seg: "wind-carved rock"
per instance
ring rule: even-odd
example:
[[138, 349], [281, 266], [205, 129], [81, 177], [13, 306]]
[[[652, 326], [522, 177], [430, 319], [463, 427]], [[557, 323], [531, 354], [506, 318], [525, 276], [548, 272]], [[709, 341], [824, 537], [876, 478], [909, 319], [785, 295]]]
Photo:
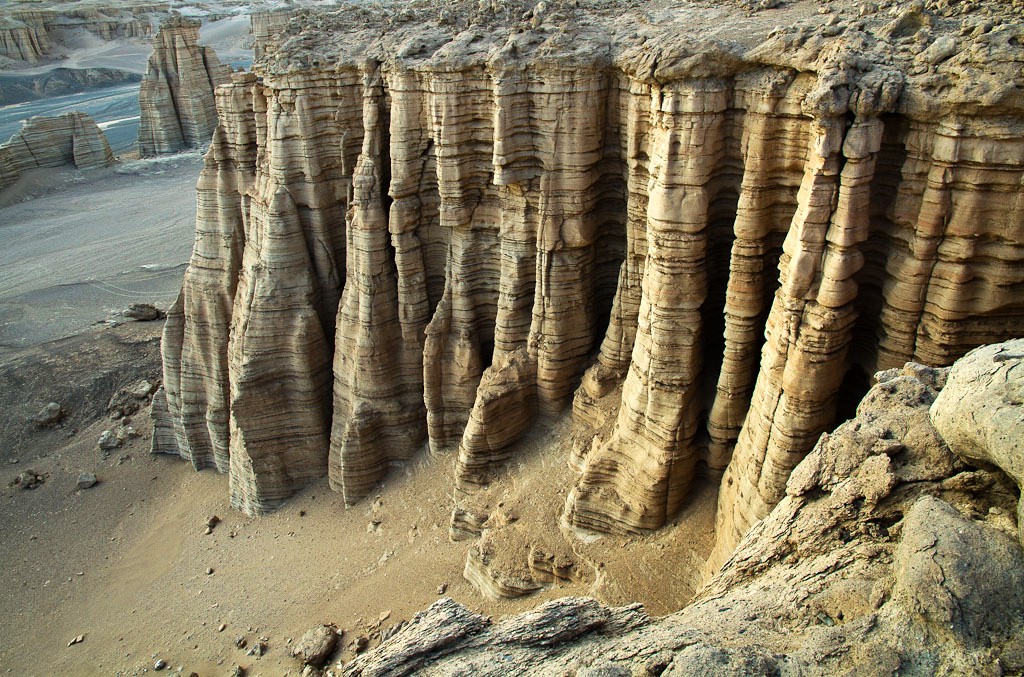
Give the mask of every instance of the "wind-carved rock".
[[36, 116], [25, 122], [19, 131], [0, 147], [0, 188], [14, 183], [23, 172], [35, 168], [49, 168], [67, 166], [86, 169], [109, 166], [114, 160], [109, 144], [104, 134], [88, 114], [74, 111], [53, 117]]
[[985, 51], [958, 42], [924, 66], [897, 26], [889, 39], [876, 18], [824, 33], [800, 26], [767, 34], [753, 18], [748, 29], [764, 40], [752, 49], [693, 36], [682, 12], [639, 32], [629, 20], [557, 4], [532, 10], [529, 23], [580, 27], [574, 38], [501, 18], [504, 4], [459, 23], [418, 10], [380, 17], [365, 9], [290, 18], [264, 47], [259, 78], [240, 76], [216, 93], [221, 118], [200, 184], [197, 245], [178, 309], [170, 314], [164, 348], [167, 413], [161, 420], [166, 450], [230, 473], [233, 502], [251, 513], [269, 509], [308, 479], [326, 473], [349, 504], [367, 495], [389, 470], [425, 448], [457, 458], [453, 535], [477, 535], [488, 518], [460, 504], [499, 473], [535, 420], [572, 409], [577, 428], [570, 463], [580, 472], [561, 517], [570, 528], [632, 533], [660, 527], [678, 510], [698, 474], [724, 472], [713, 568], [725, 560], [743, 533], [782, 499], [792, 470], [867, 388], [867, 374], [912, 360], [946, 364], [981, 343], [1024, 333], [1024, 207], [1016, 196], [1023, 176], [1024, 102], [1012, 84], [1019, 73], [1019, 37], [1011, 25], [976, 35]]
[[140, 89], [139, 99], [140, 105], [139, 150], [142, 158], [201, 146], [209, 142], [217, 123], [214, 89], [230, 80], [231, 67], [221, 64], [212, 48], [198, 46], [200, 20], [173, 16], [161, 22], [159, 31], [153, 39], [153, 48]]
[[[953, 454], [929, 419], [950, 387], [953, 397], [962, 392], [951, 377], [943, 390], [948, 371], [912, 363], [879, 374], [879, 383], [866, 394], [854, 418], [823, 437], [792, 473], [779, 504], [747, 534], [724, 566], [683, 610], [653, 619], [638, 605], [609, 608], [592, 599], [569, 597], [549, 601], [532, 610], [493, 621], [445, 598], [414, 616], [400, 632], [344, 666], [344, 675], [406, 674], [420, 670], [438, 675], [571, 674], [835, 674], [839, 672], [901, 671], [911, 664], [931, 673], [984, 675], [995, 665], [1010, 673], [1024, 669], [1024, 560], [1012, 516], [1017, 497], [1011, 481], [1001, 470], [970, 467]], [[990, 346], [957, 363], [952, 373], [982, 370], [1007, 376], [1017, 390], [1024, 380], [1010, 374], [1024, 359], [1017, 345]], [[975, 393], [1009, 392], [998, 376]]]
[[167, 5], [134, 3], [130, 6], [113, 6], [79, 5], [48, 8], [17, 9], [6, 6], [0, 18], [0, 57], [28, 63], [35, 63], [56, 57], [65, 45], [65, 40], [79, 31], [85, 31], [103, 40], [150, 38], [156, 18], [167, 15]]

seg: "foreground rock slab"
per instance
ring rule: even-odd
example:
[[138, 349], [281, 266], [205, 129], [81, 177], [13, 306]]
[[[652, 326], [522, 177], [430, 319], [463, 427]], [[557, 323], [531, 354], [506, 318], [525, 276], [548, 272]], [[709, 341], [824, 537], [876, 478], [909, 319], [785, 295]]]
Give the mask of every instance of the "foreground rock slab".
[[[1019, 489], [1024, 489], [1024, 338], [1013, 341], [978, 348], [957, 362], [950, 373], [945, 387], [931, 408], [931, 418], [934, 425], [955, 453], [971, 463], [1000, 468], [1013, 479]], [[1016, 508], [1021, 541], [1024, 546], [1024, 498]]]

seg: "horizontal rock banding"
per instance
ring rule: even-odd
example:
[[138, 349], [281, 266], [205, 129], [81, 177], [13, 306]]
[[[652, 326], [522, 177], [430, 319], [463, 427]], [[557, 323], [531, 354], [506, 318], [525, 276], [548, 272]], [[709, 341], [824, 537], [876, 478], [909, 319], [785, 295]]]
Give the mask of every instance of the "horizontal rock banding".
[[214, 89], [229, 80], [231, 67], [221, 64], [212, 48], [198, 45], [200, 20], [173, 16], [161, 22], [159, 31], [153, 39], [153, 48], [139, 92], [140, 117], [139, 136], [139, 151], [142, 158], [201, 146], [209, 142], [217, 123]]
[[53, 117], [38, 116], [31, 118], [23, 124], [22, 129], [0, 147], [0, 188], [15, 182], [22, 173], [30, 169], [68, 166], [80, 169], [88, 169], [108, 166], [114, 159], [108, 141], [93, 119], [86, 113], [76, 111]]
[[[617, 416], [597, 444], [579, 446], [572, 461], [582, 472], [562, 516], [570, 526], [625, 532], [657, 528], [678, 508], [701, 464], [726, 471], [719, 514], [719, 558], [782, 497], [788, 474], [844, 409], [844, 393], [877, 369], [915, 358], [945, 364], [979, 343], [1024, 331], [1017, 298], [1024, 289], [1024, 206], [1008, 197], [1023, 178], [1021, 95], [989, 78], [984, 102], [970, 88], [936, 91], [934, 79], [1015, 67], [1008, 35], [988, 35], [986, 55], [966, 49], [920, 71], [910, 45], [852, 26], [842, 38], [795, 29], [773, 33], [755, 48], [678, 37], [679, 25], [638, 38], [611, 19], [578, 15], [579, 40], [569, 45], [558, 31], [516, 32], [482, 23], [466, 31], [430, 21], [380, 34], [358, 28], [363, 10], [319, 19], [336, 33], [297, 32], [303, 17], [291, 18], [279, 40], [263, 46], [262, 79], [240, 78], [217, 94], [222, 119], [202, 186], [219, 186], [200, 207], [199, 223], [244, 225], [242, 262], [216, 266], [225, 301], [239, 269], [243, 282], [212, 324], [186, 310], [165, 344], [168, 402], [197, 402], [194, 414], [179, 417], [182, 430], [216, 429], [227, 453], [236, 503], [253, 512], [270, 506], [324, 467], [348, 503], [365, 496], [393, 464], [408, 459], [423, 446], [458, 454], [457, 483], [464, 492], [486, 483], [536, 416], [555, 415], [574, 399], [580, 421], [597, 422], [596, 400], [621, 391]], [[347, 31], [334, 65], [325, 67], [310, 40]], [[235, 473], [235, 454], [269, 464]], [[185, 287], [210, 274], [206, 263], [187, 275]], [[269, 327], [254, 343], [254, 322]]]

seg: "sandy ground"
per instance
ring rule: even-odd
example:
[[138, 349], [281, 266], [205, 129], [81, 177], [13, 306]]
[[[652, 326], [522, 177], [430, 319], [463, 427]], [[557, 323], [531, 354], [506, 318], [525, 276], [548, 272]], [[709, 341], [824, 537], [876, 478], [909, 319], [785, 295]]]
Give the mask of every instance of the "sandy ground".
[[[240, 664], [252, 675], [298, 674], [300, 665], [289, 656], [289, 644], [315, 623], [330, 622], [345, 630], [344, 644], [363, 634], [376, 643], [376, 633], [410, 617], [444, 593], [474, 609], [495, 616], [527, 610], [546, 598], [589, 593], [615, 605], [640, 600], [656, 615], [679, 608], [690, 595], [693, 576], [711, 543], [715, 492], [700, 489], [676, 521], [689, 527], [627, 540], [609, 537], [574, 545], [583, 568], [600, 566], [602, 574], [574, 584], [562, 583], [520, 600], [495, 601], [482, 597], [461, 575], [470, 542], [449, 541], [453, 458], [424, 454], [381, 486], [376, 497], [347, 510], [323, 479], [309, 487], [273, 515], [252, 519], [232, 510], [227, 501], [226, 478], [211, 471], [196, 473], [183, 460], [148, 453], [151, 427], [143, 410], [129, 422], [140, 434], [106, 455], [95, 444], [101, 431], [119, 427], [106, 413], [107, 399], [120, 388], [142, 378], [159, 378], [158, 338], [161, 323], [128, 322], [33, 347], [0, 361], [0, 392], [3, 486], [0, 495], [0, 564], [5, 578], [0, 594], [0, 671], [16, 675], [142, 675], [159, 657], [186, 674], [224, 675]], [[531, 527], [503, 545], [526, 553], [534, 543], [565, 540], [555, 526], [567, 484], [568, 420], [539, 425], [515, 454], [515, 471], [490, 488]], [[59, 401], [69, 414], [57, 427], [39, 428], [27, 420], [48, 400]], [[46, 480], [32, 491], [7, 484], [29, 468]], [[258, 659], [235, 645], [242, 636], [249, 647], [265, 636], [268, 652]], [[83, 470], [99, 477], [96, 487], [77, 491], [75, 481]], [[653, 563], [677, 575], [652, 579]], [[208, 536], [203, 532], [213, 514], [222, 520]], [[67, 646], [79, 634], [83, 642]]]
[[165, 307], [174, 301], [194, 239], [195, 183], [203, 160], [197, 152], [159, 160], [127, 162], [108, 169], [85, 172], [46, 169], [30, 172], [0, 194], [0, 358], [13, 351], [81, 331], [87, 327], [110, 318], [134, 301]]
[[[344, 645], [363, 634], [376, 644], [380, 631], [409, 618], [444, 594], [493, 617], [523, 611], [548, 598], [584, 593], [616, 605], [640, 600], [655, 615], [678, 609], [688, 600], [712, 538], [715, 490], [698, 489], [675, 523], [686, 526], [638, 538], [602, 537], [587, 543], [558, 530], [558, 517], [573, 473], [566, 465], [571, 439], [569, 418], [539, 424], [513, 455], [512, 470], [487, 490], [486, 499], [519, 521], [495, 534], [507, 570], [523, 569], [531, 549], [570, 554], [581, 575], [519, 600], [486, 599], [461, 575], [472, 541], [449, 540], [454, 457], [422, 453], [414, 463], [393, 473], [376, 497], [347, 510], [323, 480], [313, 484], [273, 515], [253, 520], [229, 508], [226, 478], [212, 471], [196, 472], [180, 458], [150, 455], [151, 424], [144, 409], [128, 422], [139, 434], [105, 455], [96, 445], [101, 432], [121, 427], [108, 413], [108, 402], [119, 389], [142, 379], [159, 380], [159, 322], [127, 322], [111, 313], [134, 301], [169, 302], [177, 291], [193, 239], [194, 185], [201, 160], [194, 154], [155, 162], [136, 162], [95, 173], [51, 173], [11, 189], [0, 213], [0, 538], [0, 673], [16, 675], [137, 675], [151, 670], [157, 657], [188, 675], [225, 675], [241, 664], [252, 675], [299, 674], [288, 645], [317, 622], [333, 623], [345, 631]], [[61, 404], [67, 415], [56, 427], [37, 427], [30, 419], [50, 400]], [[29, 468], [46, 479], [31, 491], [9, 483]], [[94, 472], [100, 483], [82, 491], [75, 487], [79, 472]], [[245, 652], [264, 636], [268, 651], [260, 658]], [[222, 519], [210, 535], [203, 534], [209, 517]], [[671, 572], [652, 579], [650, 571]]]

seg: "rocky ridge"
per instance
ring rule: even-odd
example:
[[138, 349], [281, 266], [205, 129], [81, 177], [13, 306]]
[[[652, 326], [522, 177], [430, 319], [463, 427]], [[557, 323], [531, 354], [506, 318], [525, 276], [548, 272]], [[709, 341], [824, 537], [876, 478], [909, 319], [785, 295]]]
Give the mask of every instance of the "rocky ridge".
[[36, 116], [25, 122], [21, 130], [0, 147], [0, 189], [14, 183], [22, 173], [30, 169], [67, 166], [86, 169], [108, 166], [114, 161], [113, 155], [106, 137], [89, 115], [78, 111], [74, 111], [53, 117]]
[[866, 389], [868, 375], [912, 360], [945, 365], [979, 344], [1024, 333], [1019, 297], [1024, 289], [1024, 208], [1016, 198], [1024, 173], [1023, 28], [1010, 3], [988, 3], [976, 14], [920, 3], [828, 9], [806, 1], [739, 15], [734, 4], [568, 3], [401, 4], [293, 14], [262, 53], [254, 75], [238, 75], [215, 93], [220, 118], [199, 184], [196, 246], [181, 295], [168, 317], [163, 346], [166, 393], [160, 395], [154, 448], [227, 473], [233, 505], [251, 514], [272, 509], [310, 479], [325, 474], [350, 504], [367, 495], [393, 465], [409, 459], [423, 447], [458, 458], [453, 534], [472, 536], [487, 519], [465, 501], [489, 481], [534, 419], [573, 409], [577, 483], [569, 490], [562, 522], [577, 529], [628, 533], [660, 527], [677, 510], [698, 472], [723, 473], [713, 570], [727, 559], [743, 534], [785, 497], [791, 471]]
[[153, 48], [140, 89], [139, 100], [140, 107], [139, 150], [141, 156], [146, 157], [198, 147], [207, 143], [217, 123], [217, 114], [214, 102], [214, 89], [228, 80], [231, 70], [230, 66], [221, 64], [212, 48], [198, 46], [200, 21], [175, 15], [161, 22], [159, 31], [153, 40]]
[[[1024, 339], [975, 351], [947, 371], [912, 363], [880, 373], [852, 419], [823, 437], [790, 476], [782, 501], [746, 535], [726, 564], [683, 611], [653, 620], [637, 605], [611, 609], [587, 598], [564, 598], [495, 623], [446, 598], [417, 615], [400, 633], [340, 669], [347, 675], [466, 674], [684, 675], [689, 674], [892, 674], [1017, 674], [1024, 669], [1024, 556], [1013, 516], [1019, 491], [999, 467], [980, 468], [952, 453], [931, 421], [956, 420], [940, 426], [951, 441], [975, 434], [975, 426], [958, 415], [960, 397], [968, 391], [987, 401], [1005, 401], [1001, 394], [1012, 390], [1018, 399], [1024, 384]], [[998, 457], [998, 444], [972, 444], [972, 456]], [[995, 424], [1012, 439], [1014, 430]]]
[[98, 6], [85, 4], [75, 7], [45, 8], [37, 7], [25, 8], [17, 7], [7, 8], [0, 17], [0, 56], [18, 62], [35, 63], [52, 58], [57, 47], [61, 45], [65, 34], [81, 29], [106, 41], [122, 38], [141, 39], [152, 37], [157, 19], [168, 12], [168, 5], [160, 3], [146, 4], [135, 3], [130, 6], [120, 5]]

